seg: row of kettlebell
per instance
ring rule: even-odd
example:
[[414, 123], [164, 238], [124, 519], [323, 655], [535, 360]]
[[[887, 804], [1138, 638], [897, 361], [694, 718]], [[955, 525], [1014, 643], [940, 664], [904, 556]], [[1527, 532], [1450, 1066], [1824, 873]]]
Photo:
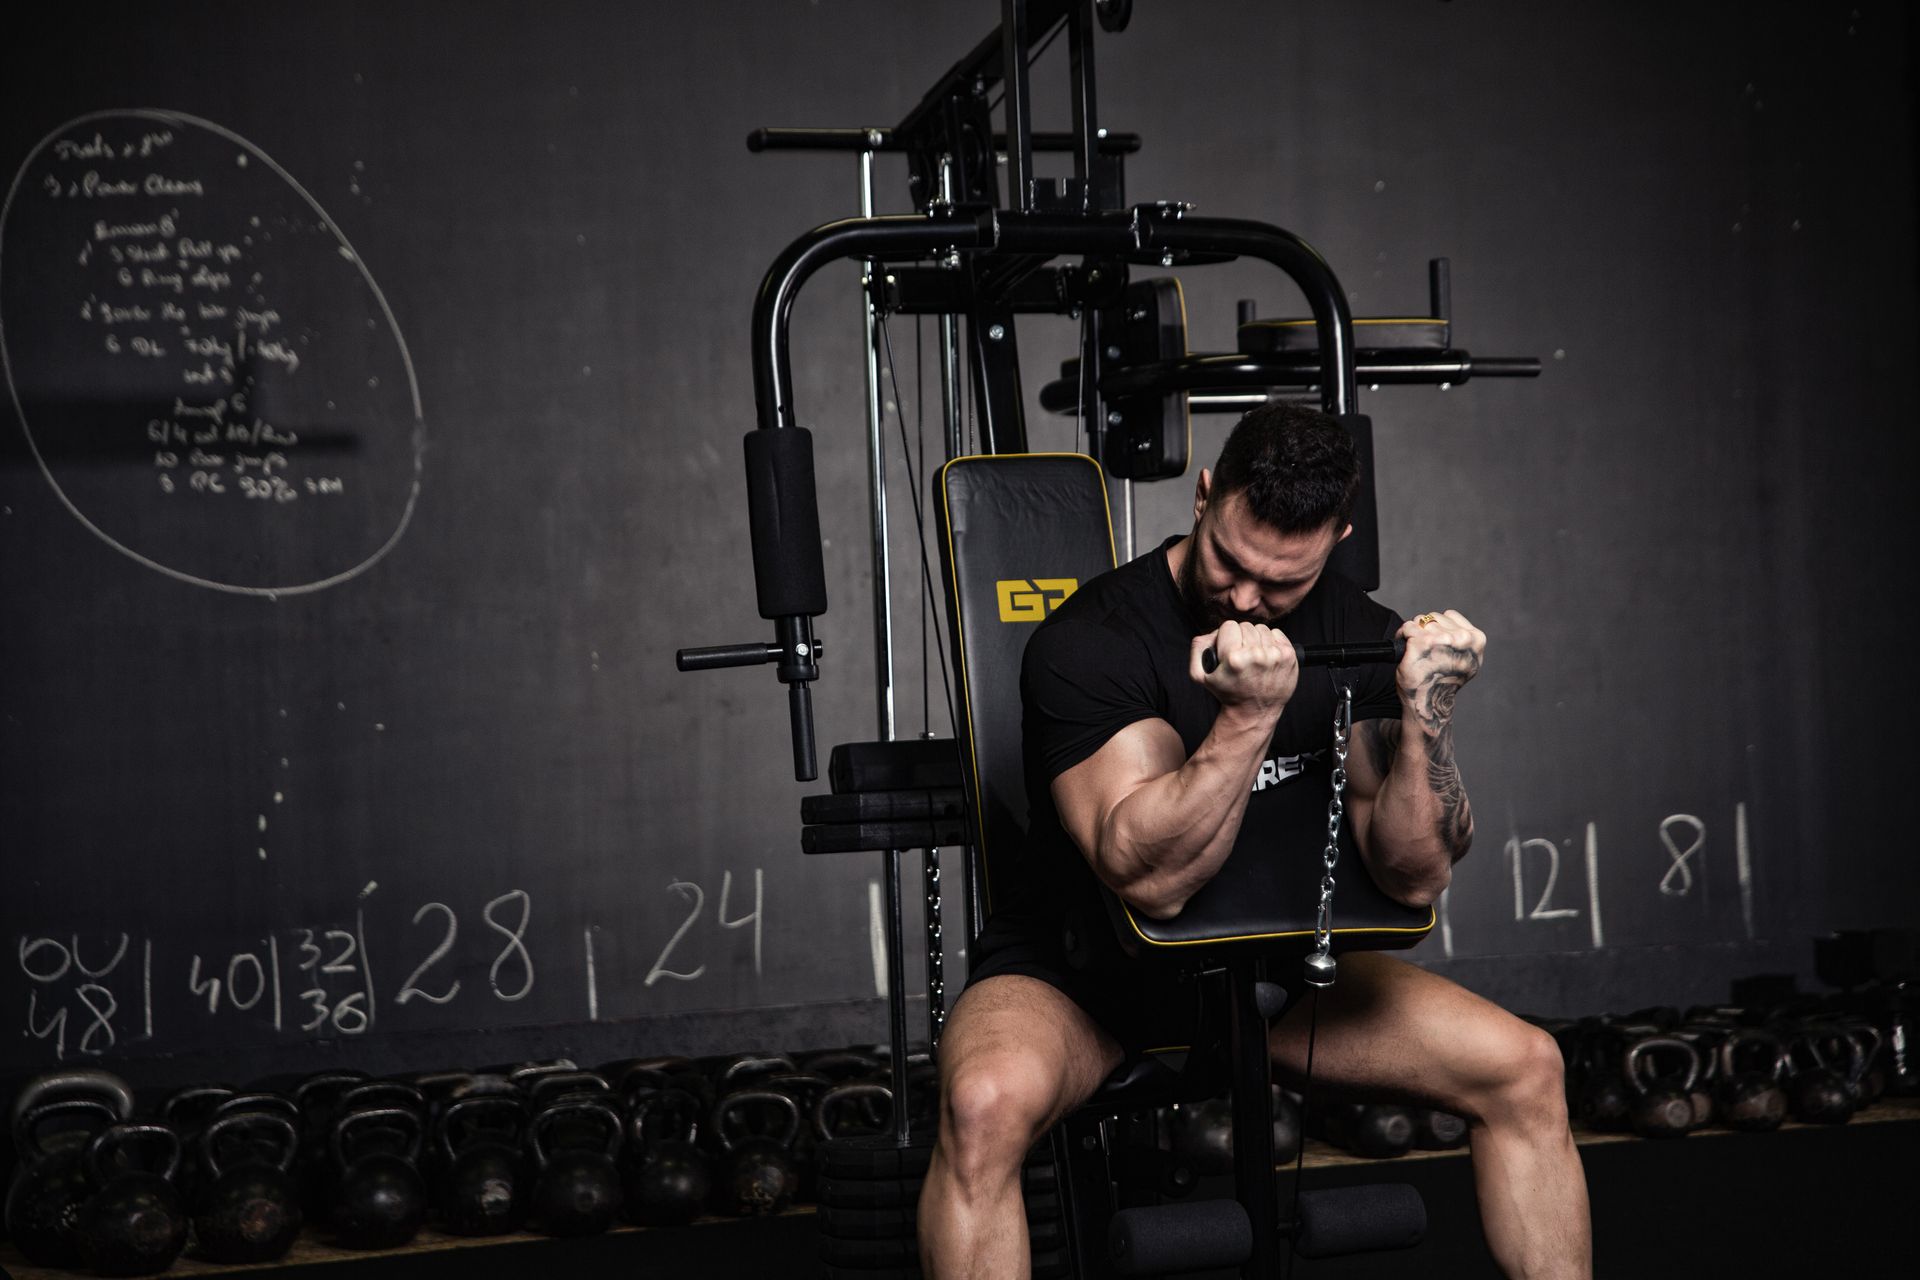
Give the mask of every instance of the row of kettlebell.
[[[428, 1217], [450, 1232], [484, 1235], [530, 1228], [561, 1236], [605, 1230], [618, 1214], [645, 1226], [683, 1223], [704, 1212], [752, 1214], [778, 1211], [806, 1192], [806, 1155], [815, 1139], [882, 1129], [891, 1122], [891, 1092], [873, 1079], [885, 1066], [869, 1052], [843, 1050], [814, 1057], [821, 1070], [803, 1071], [782, 1055], [736, 1055], [699, 1064], [680, 1058], [630, 1059], [587, 1073], [564, 1061], [375, 1081], [356, 1071], [327, 1071], [271, 1089], [197, 1085], [167, 1095], [152, 1117], [135, 1121], [133, 1096], [125, 1082], [103, 1071], [52, 1072], [29, 1083], [14, 1099], [11, 1125], [19, 1166], [9, 1189], [4, 1223], [26, 1258], [44, 1266], [88, 1267], [103, 1274], [144, 1274], [165, 1269], [192, 1237], [197, 1255], [217, 1262], [264, 1262], [280, 1257], [308, 1221], [351, 1249], [391, 1248], [408, 1241]], [[915, 1073], [919, 1105], [930, 1105], [929, 1063]]]
[[1619, 1019], [1607, 1017], [1539, 1023], [1558, 1040], [1564, 1057], [1570, 1111], [1585, 1127], [1602, 1132], [1631, 1131], [1650, 1138], [1675, 1138], [1711, 1124], [1748, 1133], [1777, 1129], [1789, 1116], [1804, 1123], [1840, 1124], [1880, 1097], [1886, 1086], [1881, 1034], [1872, 1023], [1857, 1018], [1817, 1018], [1755, 1022], [1742, 1010], [1699, 1007], [1682, 1018], [1663, 1018], [1661, 1010], [1648, 1010]]

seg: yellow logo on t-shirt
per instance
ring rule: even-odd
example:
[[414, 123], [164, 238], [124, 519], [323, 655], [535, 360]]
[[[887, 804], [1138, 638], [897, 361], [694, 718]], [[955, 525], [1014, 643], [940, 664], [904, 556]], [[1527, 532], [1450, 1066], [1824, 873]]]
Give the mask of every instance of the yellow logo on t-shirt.
[[1000, 620], [1004, 622], [1036, 622], [1041, 620], [1077, 589], [1078, 580], [1070, 578], [1037, 578], [1030, 581], [1022, 579], [998, 580], [996, 586]]

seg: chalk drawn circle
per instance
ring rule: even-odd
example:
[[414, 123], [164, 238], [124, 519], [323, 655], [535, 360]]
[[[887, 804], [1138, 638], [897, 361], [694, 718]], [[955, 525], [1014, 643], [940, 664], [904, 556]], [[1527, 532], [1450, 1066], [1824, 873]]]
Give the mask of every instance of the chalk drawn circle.
[[426, 431], [414, 365], [387, 299], [352, 245], [311, 193], [261, 148], [214, 122], [170, 110], [137, 108], [79, 115], [46, 134], [19, 167], [0, 207], [0, 367], [34, 460], [61, 503], [94, 535], [132, 560], [179, 581], [224, 592], [272, 598], [321, 590], [362, 574], [393, 550], [411, 522], [421, 489]]

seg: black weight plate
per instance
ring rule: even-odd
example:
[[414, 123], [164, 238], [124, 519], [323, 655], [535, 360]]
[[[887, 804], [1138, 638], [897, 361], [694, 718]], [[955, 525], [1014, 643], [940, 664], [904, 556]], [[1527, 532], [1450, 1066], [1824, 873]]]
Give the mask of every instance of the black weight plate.
[[818, 1210], [818, 1225], [821, 1236], [839, 1239], [889, 1239], [914, 1235], [918, 1215], [914, 1208], [867, 1209], [823, 1206]]
[[822, 1239], [820, 1247], [820, 1258], [832, 1265], [858, 1267], [904, 1267], [917, 1264], [919, 1257], [919, 1245], [916, 1236], [907, 1236], [893, 1239]]
[[1060, 1196], [1055, 1191], [1036, 1194], [1028, 1194], [1025, 1198], [1026, 1214], [1030, 1222], [1058, 1220], [1062, 1215], [1062, 1204]]
[[918, 1203], [922, 1179], [852, 1179], [823, 1175], [818, 1179], [815, 1202], [823, 1207], [863, 1209], [893, 1209], [910, 1208]]
[[1036, 1253], [1064, 1250], [1067, 1242], [1064, 1226], [1058, 1219], [1046, 1221], [1028, 1221], [1029, 1248]]
[[1030, 1164], [1022, 1170], [1023, 1188], [1030, 1192], [1037, 1191], [1052, 1191], [1058, 1187], [1058, 1171], [1052, 1163], [1045, 1164]]
[[924, 1176], [928, 1168], [932, 1149], [930, 1137], [924, 1145], [918, 1143], [903, 1148], [896, 1145], [890, 1135], [835, 1138], [816, 1147], [817, 1165], [822, 1174], [838, 1178], [886, 1180]]
[[1031, 1280], [1063, 1280], [1072, 1274], [1071, 1256], [1065, 1248], [1034, 1253], [1031, 1260]]

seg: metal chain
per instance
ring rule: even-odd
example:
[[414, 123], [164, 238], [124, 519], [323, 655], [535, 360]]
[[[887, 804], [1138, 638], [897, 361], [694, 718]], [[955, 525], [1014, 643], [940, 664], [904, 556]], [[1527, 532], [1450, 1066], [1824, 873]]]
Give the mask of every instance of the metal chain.
[[944, 1000], [942, 917], [940, 879], [940, 857], [938, 848], [928, 848], [924, 854], [925, 913], [927, 948], [927, 991], [931, 1044], [937, 1048], [944, 1026], [946, 1011]]
[[1323, 856], [1324, 869], [1316, 915], [1314, 948], [1306, 963], [1307, 981], [1316, 986], [1328, 986], [1333, 982], [1336, 965], [1330, 954], [1332, 903], [1335, 885], [1335, 869], [1339, 856], [1339, 834], [1344, 811], [1344, 795], [1352, 709], [1352, 687], [1342, 683], [1341, 700], [1334, 717], [1334, 763], [1327, 823], [1327, 840]]

